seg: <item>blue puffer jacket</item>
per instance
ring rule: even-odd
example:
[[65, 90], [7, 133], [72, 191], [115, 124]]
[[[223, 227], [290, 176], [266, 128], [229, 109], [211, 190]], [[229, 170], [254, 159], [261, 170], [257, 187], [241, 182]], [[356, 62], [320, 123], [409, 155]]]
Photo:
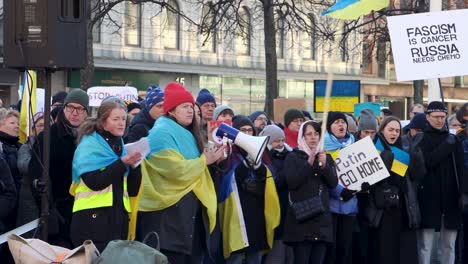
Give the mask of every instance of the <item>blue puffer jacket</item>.
[[[329, 190], [330, 200], [330, 211], [333, 213], [347, 215], [353, 215], [357, 214], [358, 210], [358, 202], [356, 196], [345, 202], [340, 199], [341, 193], [344, 188], [338, 181], [338, 185], [334, 188]], [[354, 136], [348, 132], [345, 139], [339, 140], [332, 134], [327, 131], [325, 133], [325, 145], [324, 147], [327, 152], [333, 152], [346, 147], [354, 143]]]

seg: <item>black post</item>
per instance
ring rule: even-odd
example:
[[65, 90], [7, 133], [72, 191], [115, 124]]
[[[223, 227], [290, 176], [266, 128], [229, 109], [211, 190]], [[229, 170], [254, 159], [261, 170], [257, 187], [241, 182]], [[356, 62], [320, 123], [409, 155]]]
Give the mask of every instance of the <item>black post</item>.
[[50, 141], [50, 127], [51, 123], [50, 116], [50, 112], [51, 86], [51, 71], [48, 69], [45, 70], [46, 76], [46, 80], [47, 84], [45, 89], [44, 112], [45, 110], [44, 117], [43, 144], [43, 149], [42, 158], [43, 168], [42, 179], [41, 181], [44, 187], [44, 190], [41, 195], [41, 215], [40, 220], [41, 240], [48, 242], [48, 227], [49, 205], [49, 196], [48, 183], [49, 179]]

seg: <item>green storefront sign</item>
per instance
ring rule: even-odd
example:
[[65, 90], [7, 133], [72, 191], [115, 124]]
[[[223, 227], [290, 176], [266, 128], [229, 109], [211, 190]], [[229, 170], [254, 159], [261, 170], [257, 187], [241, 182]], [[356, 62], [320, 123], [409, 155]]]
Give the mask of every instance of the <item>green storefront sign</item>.
[[[159, 73], [148, 72], [140, 71], [132, 71], [114, 70], [110, 69], [108, 70], [95, 70], [93, 86], [123, 86], [127, 85], [132, 86], [136, 88], [140, 91], [146, 91], [150, 83], [151, 84], [159, 84]], [[80, 88], [80, 71], [72, 71], [69, 79], [68, 86], [72, 88]]]

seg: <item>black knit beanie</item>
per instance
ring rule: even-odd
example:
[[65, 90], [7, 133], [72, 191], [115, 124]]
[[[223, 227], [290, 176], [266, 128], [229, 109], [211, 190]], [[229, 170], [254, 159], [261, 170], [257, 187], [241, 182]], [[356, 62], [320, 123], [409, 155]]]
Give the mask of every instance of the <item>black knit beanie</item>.
[[331, 133], [331, 126], [335, 121], [339, 119], [343, 119], [346, 124], [348, 125], [347, 119], [344, 113], [340, 112], [329, 112], [328, 115], [327, 123], [327, 127], [326, 127], [328, 132]]
[[288, 127], [291, 122], [296, 119], [299, 118], [305, 119], [304, 115], [301, 110], [295, 109], [288, 109], [284, 115], [284, 119], [285, 127]]

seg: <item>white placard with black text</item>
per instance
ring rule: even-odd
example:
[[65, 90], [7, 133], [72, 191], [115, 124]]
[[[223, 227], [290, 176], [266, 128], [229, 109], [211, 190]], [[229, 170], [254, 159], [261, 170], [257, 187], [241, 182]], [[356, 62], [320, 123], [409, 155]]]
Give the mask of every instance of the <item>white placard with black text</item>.
[[136, 102], [138, 101], [138, 92], [136, 88], [128, 86], [111, 86], [107, 87], [103, 86], [96, 86], [88, 89], [87, 93], [89, 97], [89, 105], [93, 107], [99, 107], [103, 99], [110, 96], [115, 96], [125, 101], [129, 101]]
[[335, 161], [336, 165], [336, 171], [339, 182], [341, 185], [348, 189], [355, 190], [360, 190], [362, 183], [367, 182], [372, 185], [386, 178], [390, 175], [381, 158], [370, 137], [369, 136], [341, 150]]
[[396, 77], [398, 81], [403, 81], [427, 79], [468, 75], [468, 9], [405, 15], [387, 17], [393, 56], [395, 64]]

